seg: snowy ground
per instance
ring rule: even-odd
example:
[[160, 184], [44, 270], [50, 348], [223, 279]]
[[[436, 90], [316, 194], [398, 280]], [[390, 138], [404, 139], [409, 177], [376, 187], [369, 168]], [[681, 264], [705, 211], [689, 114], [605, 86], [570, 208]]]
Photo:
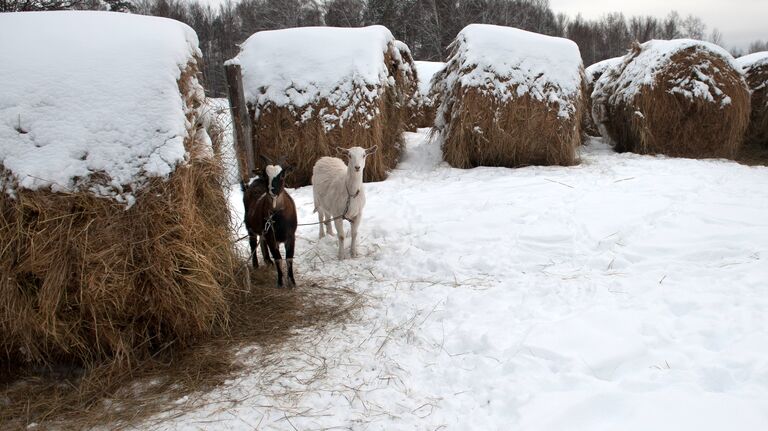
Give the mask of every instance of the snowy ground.
[[[344, 429], [697, 430], [768, 430], [768, 168], [747, 167], [724, 161], [701, 161], [615, 154], [597, 139], [583, 149], [581, 166], [555, 167], [451, 169], [440, 162], [440, 149], [422, 133], [410, 134], [405, 158], [387, 181], [366, 185], [368, 203], [361, 233], [362, 258], [337, 261], [334, 238], [317, 239], [316, 226], [300, 228], [296, 267], [301, 277], [349, 275], [348, 284], [371, 297], [362, 319], [307, 341], [305, 351], [286, 350], [282, 365], [258, 370], [204, 397], [206, 406], [163, 423], [163, 429]], [[298, 205], [300, 222], [313, 222], [310, 186], [291, 192]], [[276, 378], [269, 391], [259, 390], [259, 380]]]

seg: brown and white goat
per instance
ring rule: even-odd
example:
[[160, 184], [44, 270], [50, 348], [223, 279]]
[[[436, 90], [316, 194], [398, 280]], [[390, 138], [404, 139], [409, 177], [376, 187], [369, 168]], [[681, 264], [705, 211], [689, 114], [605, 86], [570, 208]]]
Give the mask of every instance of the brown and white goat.
[[[268, 164], [265, 169], [267, 188], [256, 200], [254, 194], [244, 193], [245, 215], [245, 223], [248, 230], [253, 257], [254, 268], [257, 264], [255, 245], [260, 241], [262, 245], [262, 252], [266, 246], [274, 260], [277, 273], [277, 287], [284, 287], [282, 264], [282, 257], [279, 250], [279, 246], [282, 242], [285, 246], [288, 287], [296, 286], [293, 271], [293, 262], [297, 221], [296, 207], [293, 200], [285, 189], [285, 175], [291, 168], [282, 163], [274, 164], [267, 158], [262, 156]], [[266, 255], [265, 260], [270, 263]]]

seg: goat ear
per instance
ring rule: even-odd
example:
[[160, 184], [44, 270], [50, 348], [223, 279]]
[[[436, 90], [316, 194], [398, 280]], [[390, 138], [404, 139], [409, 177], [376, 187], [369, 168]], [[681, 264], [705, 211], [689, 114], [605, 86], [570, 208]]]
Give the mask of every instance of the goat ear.
[[263, 154], [261, 154], [259, 155], [266, 165], [271, 165], [275, 164], [273, 162], [270, 158]]
[[366, 156], [373, 154], [377, 151], [378, 147], [378, 145], [374, 145], [374, 146], [370, 148], [365, 151]]
[[337, 155], [346, 155], [348, 154], [348, 150], [344, 148], [336, 146], [336, 151]]

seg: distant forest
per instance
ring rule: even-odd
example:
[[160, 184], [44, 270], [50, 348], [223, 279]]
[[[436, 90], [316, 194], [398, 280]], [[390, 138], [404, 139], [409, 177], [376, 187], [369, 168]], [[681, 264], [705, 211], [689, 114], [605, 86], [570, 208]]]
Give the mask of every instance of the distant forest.
[[[445, 60], [448, 45], [463, 27], [471, 23], [484, 23], [510, 26], [544, 34], [569, 38], [578, 44], [585, 66], [604, 59], [623, 55], [632, 41], [642, 42], [652, 39], [694, 38], [722, 44], [722, 35], [716, 28], [709, 30], [701, 19], [692, 15], [682, 16], [672, 10], [666, 17], [628, 16], [618, 12], [606, 14], [595, 20], [587, 20], [579, 15], [572, 17], [552, 11], [548, 0], [255, 0], [227, 1], [217, 8], [198, 0], [0, 0], [0, 12], [34, 10], [79, 9], [108, 10], [166, 17], [185, 22], [197, 31], [204, 58], [203, 78], [210, 97], [223, 97], [226, 93], [223, 62], [237, 54], [238, 44], [257, 31], [303, 26], [334, 26], [351, 27], [380, 24], [390, 29], [396, 38], [405, 42], [411, 49], [416, 60]], [[768, 49], [768, 41], [754, 41], [745, 52], [732, 52], [736, 56]]]

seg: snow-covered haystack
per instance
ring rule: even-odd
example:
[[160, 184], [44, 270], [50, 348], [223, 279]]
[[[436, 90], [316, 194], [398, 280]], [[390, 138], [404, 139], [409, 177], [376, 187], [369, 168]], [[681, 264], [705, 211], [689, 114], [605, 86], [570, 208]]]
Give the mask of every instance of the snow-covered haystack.
[[768, 147], [768, 51], [764, 51], [747, 55], [737, 59], [737, 63], [741, 66], [751, 93], [751, 110], [750, 121], [745, 141], [749, 144]]
[[226, 324], [228, 301], [235, 277], [236, 256], [229, 231], [229, 214], [221, 185], [222, 167], [211, 155], [210, 138], [196, 129], [198, 110], [205, 95], [196, 78], [200, 53], [196, 35], [190, 27], [168, 19], [104, 12], [37, 12], [0, 14], [0, 40], [13, 41], [0, 46], [0, 150], [0, 218], [0, 274], [0, 357], [7, 360], [44, 363], [61, 360], [89, 363], [103, 360], [130, 361], [170, 345], [181, 346]]
[[609, 68], [614, 67], [621, 63], [623, 57], [616, 57], [600, 61], [590, 66], [585, 69], [586, 83], [586, 104], [587, 106], [585, 114], [583, 117], [583, 128], [585, 133], [590, 136], [600, 136], [599, 130], [592, 119], [591, 112], [592, 103], [591, 100], [591, 96], [594, 90], [595, 83], [603, 74]]
[[577, 45], [570, 40], [546, 36], [512, 28], [489, 25], [472, 24], [462, 30], [452, 44], [452, 52], [445, 68], [434, 81], [440, 103], [437, 109], [435, 131], [442, 139], [444, 159], [452, 166], [466, 168], [482, 165], [514, 167], [528, 165], [573, 165], [576, 161], [576, 149], [581, 141], [581, 117], [583, 113], [583, 67]]
[[695, 40], [681, 39], [672, 41], [655, 40], [635, 45], [617, 66], [610, 68], [597, 80], [592, 97], [592, 117], [602, 136], [610, 140], [618, 152], [629, 151], [644, 154], [665, 154], [670, 156], [700, 158], [720, 157], [733, 158], [741, 145], [749, 118], [749, 92], [739, 67], [732, 56], [717, 45]]
[[294, 169], [287, 182], [294, 186], [309, 185], [313, 165], [318, 158], [335, 154], [335, 148], [358, 146], [368, 148], [378, 144], [379, 150], [366, 162], [365, 181], [382, 181], [399, 160], [407, 113], [405, 108], [416, 90], [415, 71], [408, 47], [394, 38], [388, 29], [380, 25], [360, 28], [310, 27], [258, 32], [242, 43], [240, 53], [233, 61], [241, 64], [245, 96], [254, 119], [253, 135], [257, 152], [274, 157], [285, 156]]
[[414, 98], [410, 106], [411, 110], [409, 125], [413, 128], [420, 128], [433, 127], [435, 122], [436, 102], [436, 96], [432, 86], [432, 79], [446, 64], [442, 62], [424, 61], [416, 61], [415, 66], [417, 71], [418, 83], [418, 96]]

